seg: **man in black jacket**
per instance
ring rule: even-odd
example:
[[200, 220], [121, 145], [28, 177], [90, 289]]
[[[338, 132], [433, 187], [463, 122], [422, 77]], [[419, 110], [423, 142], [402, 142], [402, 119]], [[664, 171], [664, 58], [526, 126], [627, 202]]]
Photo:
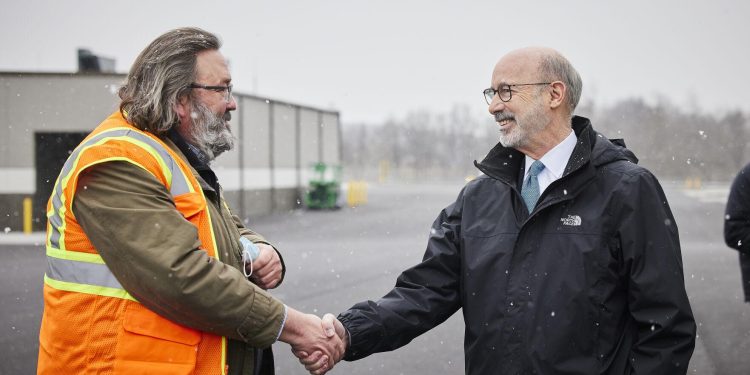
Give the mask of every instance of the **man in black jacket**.
[[[443, 210], [433, 225], [423, 261], [399, 275], [395, 288], [379, 300], [358, 303], [335, 319], [329, 314], [323, 322], [349, 341], [344, 360], [356, 360], [374, 353], [397, 349], [462, 309], [465, 322], [465, 368], [467, 374], [613, 374], [685, 374], [694, 347], [696, 327], [685, 289], [677, 226], [659, 182], [650, 172], [636, 164], [637, 158], [619, 142], [614, 143], [594, 131], [588, 119], [572, 115], [583, 88], [578, 73], [562, 55], [551, 49], [527, 48], [506, 54], [493, 69], [491, 86], [483, 92], [500, 130], [500, 142], [477, 167], [485, 174], [465, 186], [454, 203]], [[300, 360], [317, 374], [314, 355]]]
[[724, 229], [724, 236], [726, 244], [730, 247], [739, 251], [743, 290], [746, 302], [750, 302], [750, 163], [739, 172], [732, 185], [726, 207], [726, 211]]

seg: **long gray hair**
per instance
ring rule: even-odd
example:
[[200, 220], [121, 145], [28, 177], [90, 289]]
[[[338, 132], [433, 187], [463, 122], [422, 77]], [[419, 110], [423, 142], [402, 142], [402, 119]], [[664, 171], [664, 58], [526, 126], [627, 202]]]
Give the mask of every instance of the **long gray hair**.
[[179, 121], [173, 106], [185, 95], [189, 95], [189, 86], [196, 76], [196, 55], [203, 50], [218, 50], [221, 46], [221, 42], [217, 36], [199, 28], [179, 28], [167, 32], [157, 38], [142, 51], [131, 68], [124, 84], [118, 93], [121, 100], [120, 109], [131, 124], [140, 129], [159, 135], [167, 131]]

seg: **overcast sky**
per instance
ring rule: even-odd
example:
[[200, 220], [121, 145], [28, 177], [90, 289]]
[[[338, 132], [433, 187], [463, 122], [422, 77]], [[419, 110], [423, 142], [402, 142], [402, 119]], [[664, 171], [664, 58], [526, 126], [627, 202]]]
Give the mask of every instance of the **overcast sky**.
[[686, 110], [719, 113], [736, 108], [750, 112], [750, 2], [741, 0], [687, 1], [670, 0], [584, 1], [503, 1], [499, 0], [429, 1], [296, 0], [288, 1], [153, 1], [4, 0], [0, 13], [0, 71], [42, 71], [71, 72], [77, 70], [76, 49], [83, 46], [100, 55], [115, 58], [117, 72], [126, 72], [138, 53], [157, 35], [179, 26], [198, 26], [218, 34], [224, 42], [223, 53], [229, 58], [236, 90], [296, 103], [340, 110], [343, 122], [377, 122], [418, 109], [445, 112], [455, 103], [466, 103], [480, 115], [487, 111], [480, 91], [489, 86], [492, 68], [499, 57], [511, 50], [528, 45], [550, 46], [559, 50], [577, 67], [585, 83], [582, 101], [605, 105], [624, 98], [641, 96], [650, 101], [663, 97]]

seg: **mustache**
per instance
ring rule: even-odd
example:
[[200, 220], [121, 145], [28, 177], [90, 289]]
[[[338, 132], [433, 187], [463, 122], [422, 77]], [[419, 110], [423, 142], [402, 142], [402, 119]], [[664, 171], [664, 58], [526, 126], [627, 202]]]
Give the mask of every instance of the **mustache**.
[[[220, 118], [223, 120], [228, 122], [230, 121], [232, 116], [231, 113], [232, 112], [226, 111]], [[195, 111], [191, 112], [191, 118], [194, 120], [198, 118], [200, 116], [199, 115], [198, 111]]]
[[510, 112], [495, 112], [494, 117], [496, 122], [499, 122], [507, 120], [513, 120], [514, 118], [514, 114]]

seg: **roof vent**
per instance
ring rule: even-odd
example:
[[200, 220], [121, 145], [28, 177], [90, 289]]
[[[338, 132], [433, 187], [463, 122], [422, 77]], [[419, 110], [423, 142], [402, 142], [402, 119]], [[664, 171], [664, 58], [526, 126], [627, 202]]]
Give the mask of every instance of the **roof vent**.
[[78, 55], [78, 73], [115, 73], [115, 59], [95, 55], [88, 49], [79, 48], [77, 51]]

